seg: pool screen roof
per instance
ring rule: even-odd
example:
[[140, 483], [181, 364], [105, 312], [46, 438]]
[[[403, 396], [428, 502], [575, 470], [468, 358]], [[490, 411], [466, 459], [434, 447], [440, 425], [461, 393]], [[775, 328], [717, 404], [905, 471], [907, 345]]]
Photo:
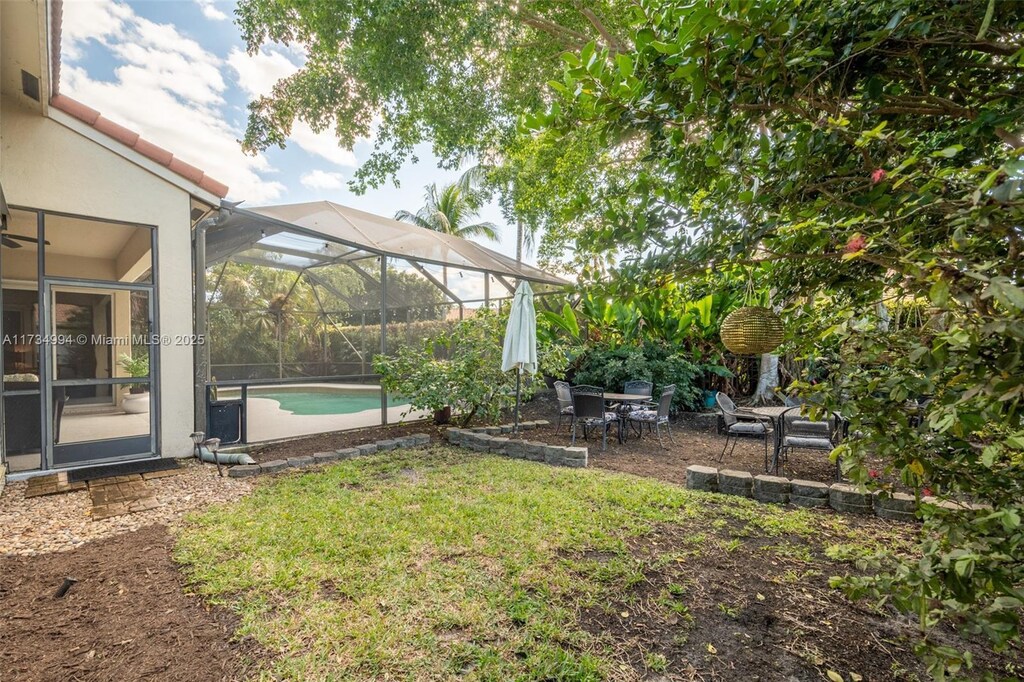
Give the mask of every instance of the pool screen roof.
[[235, 208], [223, 210], [215, 225], [208, 229], [206, 239], [206, 266], [230, 259], [301, 271], [319, 266], [383, 256], [483, 272], [557, 286], [568, 284], [565, 280], [470, 241], [327, 201], [320, 201], [245, 209]]

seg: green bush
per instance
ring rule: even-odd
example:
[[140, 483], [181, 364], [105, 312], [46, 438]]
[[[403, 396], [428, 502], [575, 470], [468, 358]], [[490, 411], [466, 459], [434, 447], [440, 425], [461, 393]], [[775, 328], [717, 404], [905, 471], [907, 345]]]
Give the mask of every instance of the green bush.
[[612, 391], [620, 391], [627, 380], [645, 380], [654, 382], [656, 392], [663, 386], [673, 383], [677, 386], [672, 405], [676, 409], [699, 409], [702, 403], [702, 393], [699, 384], [702, 373], [701, 368], [666, 344], [654, 342], [647, 342], [640, 345], [625, 345], [614, 348], [605, 345], [592, 347], [581, 356], [575, 376], [575, 383], [600, 386]]
[[[511, 408], [515, 401], [515, 372], [501, 372], [502, 343], [507, 317], [482, 308], [471, 317], [454, 325], [450, 330], [442, 330], [433, 338], [428, 338], [419, 346], [405, 346], [393, 356], [376, 356], [373, 362], [374, 370], [381, 375], [381, 384], [386, 391], [409, 398], [411, 409], [437, 411], [449, 406], [460, 415], [460, 423], [466, 426], [477, 414], [494, 421], [498, 419], [504, 409]], [[531, 396], [533, 381], [523, 381], [522, 394], [526, 399]]]

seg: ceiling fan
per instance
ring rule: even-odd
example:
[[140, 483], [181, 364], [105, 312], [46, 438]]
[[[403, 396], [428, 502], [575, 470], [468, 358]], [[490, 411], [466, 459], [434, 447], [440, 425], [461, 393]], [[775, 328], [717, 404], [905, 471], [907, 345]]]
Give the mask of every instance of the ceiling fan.
[[[39, 245], [39, 240], [36, 238], [10, 234], [6, 234], [6, 223], [3, 227], [4, 232], [0, 232], [0, 245], [10, 248], [21, 248], [22, 246], [20, 242], [29, 242]], [[50, 241], [44, 241], [44, 245], [49, 245]]]
[[[39, 245], [38, 238], [23, 236], [21, 235], [7, 234], [8, 226], [8, 220], [9, 210], [0, 188], [0, 245], [14, 249], [23, 247], [20, 242], [27, 242]], [[44, 245], [50, 245], [49, 241], [43, 241]]]

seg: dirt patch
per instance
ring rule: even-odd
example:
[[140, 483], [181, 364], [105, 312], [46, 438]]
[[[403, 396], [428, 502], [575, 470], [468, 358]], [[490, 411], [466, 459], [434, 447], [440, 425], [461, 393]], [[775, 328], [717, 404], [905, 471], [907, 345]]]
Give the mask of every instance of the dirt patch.
[[[750, 538], [730, 549], [727, 531], [695, 546], [692, 531], [666, 524], [631, 547], [632, 555], [645, 563], [644, 580], [621, 592], [619, 601], [579, 608], [580, 626], [606, 643], [640, 678], [684, 680], [825, 680], [829, 670], [840, 674], [844, 680], [927, 679], [928, 675], [912, 649], [916, 631], [912, 621], [892, 611], [878, 612], [850, 601], [828, 585], [829, 576], [846, 574], [848, 567], [830, 561], [816, 548], [823, 546], [800, 538]], [[949, 629], [937, 630], [932, 636], [946, 644], [971, 649], [975, 657], [976, 673], [991, 669], [998, 677], [1016, 669], [1013, 657], [993, 654], [983, 646], [966, 643]], [[784, 555], [792, 547], [801, 547], [812, 553], [813, 561], [803, 561]], [[675, 561], [658, 561], [667, 555], [676, 555]]]
[[[0, 557], [0, 630], [4, 646], [0, 646], [0, 678], [6, 681], [117, 680], [157, 679], [166, 681], [235, 680], [245, 677], [258, 657], [257, 647], [249, 640], [231, 641], [239, 621], [230, 610], [203, 604], [199, 598], [186, 594], [180, 573], [171, 558], [172, 539], [164, 526], [151, 526], [144, 529], [85, 544], [73, 551], [29, 557]], [[79, 580], [62, 599], [53, 599], [54, 593], [68, 575]]]

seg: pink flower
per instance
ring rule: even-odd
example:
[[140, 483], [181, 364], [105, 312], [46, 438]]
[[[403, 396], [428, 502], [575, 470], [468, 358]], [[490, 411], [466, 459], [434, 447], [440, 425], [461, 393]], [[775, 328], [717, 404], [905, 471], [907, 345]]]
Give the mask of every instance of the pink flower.
[[876, 479], [880, 476], [878, 471], [874, 469], [870, 469], [868, 473], [871, 478]]
[[921, 492], [922, 496], [927, 497], [932, 496], [932, 491], [930, 488], [926, 487], [921, 490]]
[[886, 178], [887, 173], [883, 168], [878, 168], [873, 171], [870, 176], [873, 184], [877, 184]]
[[855, 233], [848, 241], [844, 248], [845, 253], [855, 253], [864, 249], [867, 245], [867, 238], [863, 235], [859, 233]]

